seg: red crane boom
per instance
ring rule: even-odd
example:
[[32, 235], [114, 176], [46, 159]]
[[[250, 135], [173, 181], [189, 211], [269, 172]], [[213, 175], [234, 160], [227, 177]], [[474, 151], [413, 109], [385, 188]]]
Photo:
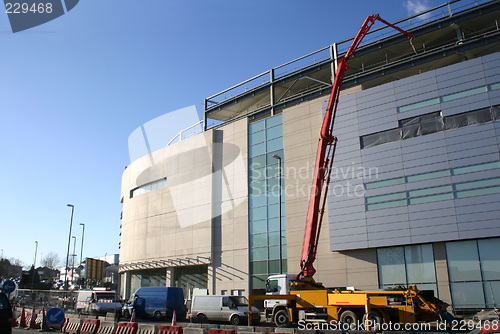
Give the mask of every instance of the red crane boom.
[[336, 74], [322, 126], [317, 151], [314, 173], [306, 224], [301, 260], [301, 270], [297, 278], [311, 278], [316, 271], [313, 266], [316, 256], [317, 249], [322, 220], [324, 215], [328, 186], [330, 182], [330, 175], [337, 142], [337, 138], [332, 134], [341, 87], [345, 73], [348, 68], [348, 61], [362, 41], [376, 20], [378, 20], [410, 37], [410, 44], [414, 36], [407, 32], [380, 18], [378, 14], [367, 17], [357, 34], [353, 40], [351, 45], [345, 55], [339, 62]]

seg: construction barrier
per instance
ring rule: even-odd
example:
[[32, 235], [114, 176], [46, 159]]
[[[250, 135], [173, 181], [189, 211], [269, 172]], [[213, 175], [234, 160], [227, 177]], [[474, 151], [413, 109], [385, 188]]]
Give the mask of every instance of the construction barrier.
[[68, 318], [69, 320], [64, 330], [64, 333], [69, 334], [79, 334], [80, 329], [83, 321], [83, 319], [73, 318]]
[[208, 332], [208, 334], [236, 334], [236, 330], [218, 329], [209, 329]]
[[158, 329], [158, 333], [156, 334], [183, 334], [183, 328], [180, 326], [174, 326], [164, 325], [160, 325]]
[[96, 334], [100, 326], [100, 320], [96, 319], [83, 319], [82, 325], [80, 329], [80, 334]]
[[65, 318], [65, 320], [61, 328], [61, 332], [63, 332], [64, 333], [67, 326], [69, 322], [69, 318]]
[[106, 321], [101, 321], [98, 329], [97, 334], [115, 334], [117, 326], [117, 324], [116, 322]]
[[119, 322], [117, 325], [116, 331], [115, 334], [137, 334], [138, 328], [138, 323], [134, 322]]
[[157, 334], [157, 327], [156, 325], [148, 324], [139, 324], [137, 332], [137, 334]]

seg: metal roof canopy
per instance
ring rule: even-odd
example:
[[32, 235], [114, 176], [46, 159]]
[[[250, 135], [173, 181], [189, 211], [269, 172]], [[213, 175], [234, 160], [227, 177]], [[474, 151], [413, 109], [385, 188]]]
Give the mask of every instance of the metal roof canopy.
[[[476, 2], [455, 8], [451, 6], [464, 3], [455, 0], [393, 23], [399, 27], [409, 31], [415, 35], [413, 43], [417, 51], [416, 55], [407, 37], [394, 33], [385, 26], [374, 30], [368, 35], [365, 42], [351, 59], [343, 85], [343, 89], [359, 85], [365, 89], [456, 63], [466, 59], [476, 58], [500, 50], [500, 30], [497, 18], [500, 14], [500, 0], [489, 1], [481, 4]], [[330, 93], [333, 77], [338, 60], [344, 54], [352, 39], [350, 38], [314, 52], [267, 71], [205, 99], [205, 129], [252, 115], [274, 113], [286, 107]], [[207, 122], [208, 118], [220, 122], [211, 126]]]

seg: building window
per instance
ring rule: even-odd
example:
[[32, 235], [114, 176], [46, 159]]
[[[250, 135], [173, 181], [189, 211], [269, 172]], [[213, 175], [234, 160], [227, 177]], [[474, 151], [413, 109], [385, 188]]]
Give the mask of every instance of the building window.
[[[279, 176], [284, 164], [282, 114], [252, 122], [249, 127], [249, 229], [251, 289], [264, 289], [266, 280], [269, 275], [279, 273], [280, 234], [282, 238], [283, 271], [286, 271], [286, 233], [284, 179], [283, 173], [281, 173], [281, 190], [279, 186]], [[281, 234], [279, 229], [280, 224], [280, 191], [281, 193]], [[280, 159], [273, 158], [273, 154], [281, 157], [281, 167], [279, 163]]]
[[[438, 201], [500, 193], [500, 178], [490, 178], [479, 180], [455, 183], [447, 185], [397, 192], [366, 197], [365, 200], [367, 211], [416, 204]], [[367, 183], [365, 185], [365, 189], [374, 189], [388, 186], [438, 178], [500, 168], [500, 161], [495, 161], [486, 163], [460, 167], [412, 175]]]
[[383, 248], [377, 249], [378, 266], [379, 276], [379, 284], [381, 289], [391, 288], [401, 286], [406, 287], [411, 284], [416, 284], [419, 290], [433, 290], [436, 296], [437, 294], [436, 276], [434, 262], [433, 248], [431, 244], [426, 244], [422, 245], [417, 245], [393, 247]]
[[147, 193], [151, 191], [164, 188], [167, 186], [167, 182], [166, 177], [162, 179], [158, 180], [141, 186], [134, 189], [130, 192], [130, 198], [132, 198], [142, 194]]
[[500, 247], [500, 238], [472, 240], [450, 242], [446, 242], [446, 250], [452, 302], [455, 308], [462, 309], [469, 309], [498, 308], [500, 297], [500, 255], [498, 251]]
[[492, 107], [475, 110], [459, 114], [443, 117], [440, 112], [435, 112], [401, 120], [400, 119], [398, 128], [383, 131], [366, 135], [360, 137], [360, 145], [361, 149], [396, 141], [402, 140], [446, 130], [450, 130], [473, 125], [481, 124], [500, 119], [500, 106], [492, 106]]

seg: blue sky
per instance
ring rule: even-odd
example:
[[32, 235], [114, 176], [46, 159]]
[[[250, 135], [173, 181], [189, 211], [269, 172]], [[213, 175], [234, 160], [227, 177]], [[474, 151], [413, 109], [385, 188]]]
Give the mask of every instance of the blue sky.
[[367, 15], [378, 13], [387, 21], [393, 22], [423, 9], [435, 6], [445, 1], [359, 0], [355, 1], [311, 0], [259, 0], [249, 1], [227, 0], [82, 0], [72, 11], [50, 22], [22, 32], [12, 33], [5, 10], [0, 13], [0, 61], [2, 68], [0, 91], [2, 102], [0, 109], [0, 173], [2, 189], [0, 193], [0, 225], [2, 229], [0, 245], [4, 257], [20, 259], [25, 266], [33, 263], [36, 239], [38, 245], [37, 264], [48, 252], [55, 252], [65, 263], [71, 211], [67, 204], [75, 204], [73, 233], [77, 238], [76, 253], [80, 254], [82, 223], [86, 224], [84, 248], [84, 256], [93, 257], [119, 252], [121, 175], [129, 162], [127, 137], [139, 126], [170, 111], [194, 105], [199, 111], [203, 111], [203, 99], [274, 67], [354, 35]]

